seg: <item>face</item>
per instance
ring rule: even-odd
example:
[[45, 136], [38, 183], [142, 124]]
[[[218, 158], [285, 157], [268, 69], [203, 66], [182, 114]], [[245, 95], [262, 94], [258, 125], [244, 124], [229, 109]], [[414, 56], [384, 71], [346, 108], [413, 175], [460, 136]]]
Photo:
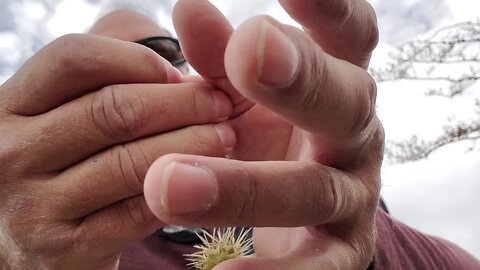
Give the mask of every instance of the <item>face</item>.
[[117, 10], [99, 19], [92, 27], [89, 32], [91, 34], [105, 36], [131, 42], [153, 36], [170, 36], [170, 34], [164, 29], [160, 27], [154, 22], [148, 18], [136, 12], [128, 10]]
[[[88, 33], [91, 34], [109, 37], [121, 40], [134, 42], [140, 40], [150, 37], [158, 36], [169, 37], [171, 36], [169, 32], [159, 26], [153, 21], [147, 17], [136, 12], [128, 10], [119, 10], [112, 12], [101, 18], [92, 26]], [[184, 74], [188, 74], [188, 66], [185, 64], [178, 69]]]

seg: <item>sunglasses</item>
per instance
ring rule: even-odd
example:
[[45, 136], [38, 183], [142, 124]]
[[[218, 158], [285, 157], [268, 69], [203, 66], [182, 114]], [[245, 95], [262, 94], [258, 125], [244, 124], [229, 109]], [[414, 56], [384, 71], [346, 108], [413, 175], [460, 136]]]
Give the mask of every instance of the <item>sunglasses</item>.
[[156, 37], [151, 37], [140, 40], [134, 42], [143, 45], [151, 49], [171, 63], [175, 67], [179, 67], [183, 66], [186, 62], [186, 60], [181, 50], [178, 40], [174, 38], [162, 36], [154, 36]]

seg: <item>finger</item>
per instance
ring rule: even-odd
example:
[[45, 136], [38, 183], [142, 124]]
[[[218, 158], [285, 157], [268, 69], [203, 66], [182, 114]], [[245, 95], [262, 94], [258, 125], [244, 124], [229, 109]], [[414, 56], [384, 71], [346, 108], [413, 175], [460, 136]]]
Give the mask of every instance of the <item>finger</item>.
[[87, 35], [67, 35], [56, 40], [41, 50], [25, 63], [16, 74], [5, 83], [0, 94], [0, 107], [5, 109], [12, 113], [29, 116], [39, 114], [50, 110], [64, 103], [91, 91], [95, 91], [107, 85], [133, 83], [164, 83], [168, 81], [180, 81], [179, 71], [172, 67], [170, 63], [149, 49], [138, 44], [102, 37]]
[[279, 0], [280, 3], [290, 15], [302, 25], [307, 33], [320, 45], [325, 52], [337, 58], [342, 59], [359, 66], [365, 68], [367, 67], [373, 50], [377, 45], [379, 37], [375, 12], [369, 3], [363, 0], [347, 0], [331, 1], [323, 0], [319, 1], [305, 0], [301, 1], [293, 0]]
[[200, 75], [210, 78], [226, 77], [223, 59], [223, 55], [229, 39], [234, 29], [222, 13], [206, 0], [180, 0], [175, 5], [172, 16], [175, 28], [182, 46], [182, 51], [189, 63]]
[[205, 79], [198, 75], [187, 75], [182, 78], [182, 82], [187, 83], [205, 83]]
[[[229, 260], [213, 268], [213, 270], [240, 270], [244, 269], [255, 270], [269, 269], [274, 270], [288, 270], [292, 269], [313, 270], [339, 270], [343, 269], [347, 270], [354, 269], [362, 269], [360, 268], [342, 268], [337, 265], [332, 264], [332, 262], [324, 260], [318, 260], [324, 258], [311, 258], [314, 257], [304, 254], [296, 257], [294, 256], [289, 256], [281, 258], [265, 258], [261, 257], [257, 258], [245, 258]], [[311, 253], [311, 250], [302, 250], [302, 251]]]
[[332, 149], [346, 145], [350, 145], [352, 141], [363, 140], [365, 134], [371, 134], [365, 130], [370, 126], [375, 114], [375, 108], [376, 86], [374, 81], [365, 70], [344, 61], [331, 57], [315, 45], [312, 40], [301, 31], [292, 27], [282, 25], [269, 17], [261, 16], [252, 19], [240, 26], [232, 37], [228, 45], [225, 58], [227, 73], [232, 83], [242, 95], [283, 116], [295, 125], [321, 137], [323, 141], [321, 147]]
[[292, 261], [292, 258], [280, 258], [272, 259], [274, 258], [255, 257], [250, 258], [242, 258], [238, 259], [228, 260], [214, 267], [213, 270], [239, 270], [243, 269], [256, 270], [266, 269], [277, 270], [300, 269], [308, 270], [313, 268], [301, 268], [297, 260]]
[[109, 86], [97, 92], [82, 97], [63, 106], [32, 119], [26, 118], [24, 136], [32, 138], [25, 139], [29, 145], [34, 145], [26, 154], [42, 157], [34, 160], [27, 158], [23, 159], [29, 163], [24, 168], [30, 172], [41, 171], [55, 171], [64, 168], [113, 145], [130, 141], [147, 136], [192, 125], [217, 122], [226, 120], [231, 112], [232, 108], [228, 97], [220, 91], [215, 91], [207, 84], [190, 84], [165, 85], [151, 84], [134, 84]]
[[357, 217], [367, 209], [373, 208], [372, 214], [376, 205], [371, 206], [368, 202], [377, 193], [369, 191], [359, 178], [341, 171], [314, 162], [308, 163], [279, 161], [275, 162], [246, 162], [224, 159], [182, 155], [168, 155], [157, 160], [150, 168], [145, 179], [144, 191], [147, 202], [152, 212], [164, 222], [174, 224], [200, 225], [213, 227], [234, 226], [244, 226], [257, 227], [268, 226], [293, 227], [334, 222]]
[[338, 239], [326, 238], [316, 239], [311, 235], [306, 234], [305, 237], [300, 236], [300, 238], [311, 238], [299, 240], [300, 244], [293, 243], [290, 251], [282, 256], [270, 257], [257, 256], [257, 257], [235, 259], [226, 261], [213, 268], [215, 270], [237, 270], [244, 269], [259, 270], [263, 269], [282, 270], [298, 269], [307, 270], [337, 270], [366, 269], [371, 259], [370, 256], [363, 257], [363, 254], [355, 251], [355, 249]]
[[52, 205], [51, 208], [57, 210], [59, 216], [72, 218], [83, 216], [116, 202], [142, 193], [144, 178], [149, 167], [155, 159], [163, 155], [174, 152], [213, 156], [225, 156], [233, 147], [235, 143], [235, 135], [232, 129], [226, 124], [194, 126], [128, 143], [105, 151], [89, 159], [82, 162], [59, 175], [57, 181], [52, 181], [51, 188], [57, 191], [63, 199], [62, 205]]
[[237, 92], [232, 86], [226, 75], [224, 64], [224, 55], [227, 44], [233, 32], [233, 28], [228, 21], [219, 10], [208, 1], [204, 0], [180, 0], [175, 5], [172, 16], [175, 28], [178, 35], [183, 54], [192, 67], [209, 82], [226, 92], [230, 97], [234, 106], [233, 116], [237, 115], [251, 107], [252, 103], [248, 101]]
[[[153, 215], [147, 206], [143, 195], [139, 195], [117, 203], [84, 218], [78, 227], [77, 232], [77, 241], [83, 244], [88, 251], [94, 256], [98, 253], [105, 257], [105, 251], [109, 251], [112, 256], [119, 252], [122, 252], [128, 246], [141, 240], [155, 232], [159, 228], [165, 225]], [[94, 258], [87, 258], [90, 260]]]

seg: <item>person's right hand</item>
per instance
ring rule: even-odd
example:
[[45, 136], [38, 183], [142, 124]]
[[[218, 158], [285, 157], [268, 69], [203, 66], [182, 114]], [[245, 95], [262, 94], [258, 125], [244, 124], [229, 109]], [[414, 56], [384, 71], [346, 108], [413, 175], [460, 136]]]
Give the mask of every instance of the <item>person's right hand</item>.
[[[384, 132], [375, 112], [376, 84], [366, 71], [372, 51], [378, 39], [378, 32], [374, 10], [366, 1], [339, 0], [335, 1], [279, 0], [285, 10], [304, 27], [304, 31], [282, 24], [271, 17], [257, 16], [245, 22], [235, 30], [221, 12], [206, 0], [178, 0], [173, 13], [174, 24], [186, 59], [203, 78], [228, 93], [235, 105], [231, 123], [236, 133], [237, 143], [229, 159], [184, 155], [165, 155], [152, 165], [145, 179], [145, 197], [153, 213], [165, 222], [190, 226], [221, 227], [229, 226], [254, 227], [253, 238], [255, 257], [227, 261], [216, 266], [217, 270], [250, 269], [366, 269], [372, 259], [375, 248], [375, 217], [380, 191], [380, 170], [383, 154]], [[197, 200], [192, 199], [193, 188], [197, 195]]]
[[0, 268], [43, 269], [111, 269], [116, 267], [120, 253], [126, 246], [143, 238], [162, 225], [151, 213], [144, 200], [142, 189], [144, 176], [151, 163], [160, 156], [171, 152], [223, 157], [235, 144], [235, 136], [231, 128], [223, 124], [213, 125], [227, 118], [232, 109], [229, 99], [223, 93], [203, 84], [160, 84], [179, 81], [179, 77], [170, 64], [150, 50], [138, 44], [85, 35], [69, 35], [56, 40], [31, 58], [21, 69], [0, 88]]

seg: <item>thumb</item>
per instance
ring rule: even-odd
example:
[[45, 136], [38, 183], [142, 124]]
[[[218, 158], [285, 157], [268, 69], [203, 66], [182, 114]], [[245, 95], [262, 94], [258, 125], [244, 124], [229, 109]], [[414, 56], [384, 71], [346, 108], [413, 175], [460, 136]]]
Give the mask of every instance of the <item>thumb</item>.
[[280, 24], [271, 17], [260, 16], [249, 20], [240, 26], [231, 37], [226, 50], [225, 59], [225, 65], [227, 74], [234, 87], [245, 97], [268, 108], [284, 117], [295, 125], [325, 139], [337, 142], [341, 145], [362, 133], [370, 123], [374, 115], [374, 106], [376, 91], [375, 83], [366, 71], [345, 61], [337, 59], [327, 54], [306, 34], [298, 29]]
[[188, 62], [207, 82], [211, 83], [229, 95], [234, 106], [233, 116], [236, 116], [250, 108], [253, 104], [238, 93], [236, 89], [231, 85], [230, 81], [227, 77], [224, 65], [224, 55], [229, 40], [234, 30], [229, 22], [217, 8], [208, 1], [204, 0], [179, 0], [175, 6], [173, 12], [173, 21], [183, 53]]

